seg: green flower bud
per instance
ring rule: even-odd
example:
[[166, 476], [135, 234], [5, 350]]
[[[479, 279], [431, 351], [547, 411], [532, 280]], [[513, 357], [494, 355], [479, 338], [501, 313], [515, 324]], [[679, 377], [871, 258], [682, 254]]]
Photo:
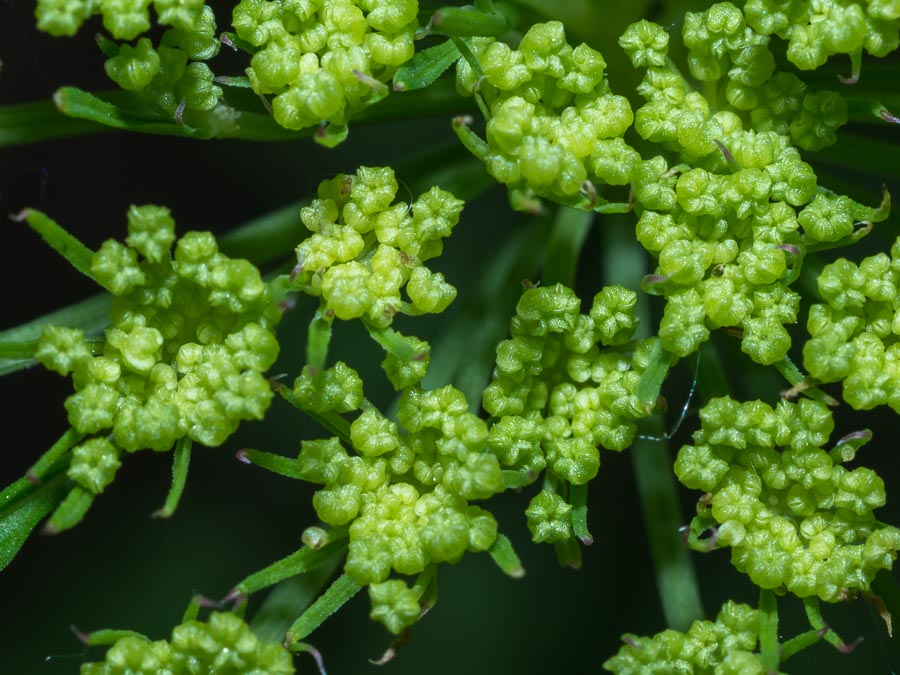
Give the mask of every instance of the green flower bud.
[[647, 67], [661, 67], [665, 65], [668, 47], [668, 33], [658, 24], [646, 20], [642, 20], [630, 25], [619, 39], [618, 43], [629, 57], [634, 68]]
[[87, 367], [88, 362], [92, 359], [92, 354], [85, 341], [83, 330], [49, 325], [44, 325], [33, 357], [48, 369], [65, 376], [73, 372]]
[[135, 47], [125, 44], [121, 45], [117, 55], [108, 59], [104, 65], [107, 75], [118, 85], [123, 89], [130, 91], [138, 91], [148, 86], [154, 77], [158, 74], [160, 67], [160, 59], [148, 38], [140, 38]]
[[421, 266], [413, 269], [406, 289], [414, 306], [421, 311], [431, 313], [442, 313], [455, 298], [457, 293], [456, 288], [444, 280], [443, 273], [433, 273], [425, 267]]
[[572, 537], [571, 524], [571, 506], [565, 502], [561, 496], [547, 490], [542, 490], [531, 501], [526, 511], [527, 524], [533, 538], [536, 543], [546, 542], [553, 543], [566, 540]]
[[87, 19], [95, 12], [96, 0], [38, 0], [35, 10], [35, 15], [38, 29], [56, 37], [63, 36], [72, 37]]
[[72, 451], [72, 459], [67, 473], [68, 477], [93, 494], [99, 494], [103, 492], [104, 488], [112, 483], [116, 472], [121, 465], [118, 458], [119, 450], [105, 438], [92, 438], [75, 447]]
[[116, 39], [129, 41], [133, 39], [150, 28], [150, 24], [148, 8], [152, 0], [99, 0], [100, 9], [103, 15], [103, 25]]
[[127, 248], [119, 242], [114, 240], [106, 240], [98, 251], [93, 256], [91, 267], [91, 273], [94, 279], [108, 290], [115, 295], [124, 295], [136, 287], [146, 283], [146, 277], [138, 264], [136, 252], [132, 248]]
[[369, 585], [369, 594], [372, 607], [370, 618], [383, 624], [391, 633], [398, 635], [405, 629], [414, 624], [422, 611], [416, 593], [400, 580], [392, 579], [381, 583]]

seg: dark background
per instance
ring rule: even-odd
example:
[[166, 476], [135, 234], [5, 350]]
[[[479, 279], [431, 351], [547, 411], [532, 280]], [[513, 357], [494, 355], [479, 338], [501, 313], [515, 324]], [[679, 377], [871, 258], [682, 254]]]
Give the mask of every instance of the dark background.
[[[300, 439], [321, 437], [324, 433], [278, 400], [265, 423], [246, 424], [224, 448], [195, 450], [188, 487], [176, 516], [165, 522], [148, 517], [163, 502], [170, 479], [170, 456], [143, 452], [129, 457], [118, 477], [76, 529], [56, 537], [33, 536], [1, 577], [0, 670], [12, 673], [75, 673], [87, 653], [68, 629], [131, 628], [157, 639], [167, 636], [194, 592], [221, 598], [237, 580], [298, 548], [301, 531], [315, 520], [310, 504], [313, 488], [235, 462], [234, 450], [249, 446], [289, 454], [298, 451]], [[386, 669], [391, 674], [593, 672], [618, 649], [621, 633], [652, 634], [664, 628], [629, 455], [604, 452], [601, 472], [591, 486], [590, 525], [596, 540], [579, 572], [558, 567], [551, 547], [531, 545], [521, 512], [535, 488], [491, 500], [490, 507], [522, 557], [528, 575], [517, 582], [504, 577], [485, 554], [466, 556], [458, 566], [441, 566], [438, 605], [415, 629], [414, 639]], [[273, 144], [190, 140], [122, 134], [102, 134], [0, 150], [0, 212], [6, 215], [29, 205], [49, 213], [94, 249], [109, 236], [124, 237], [126, 208], [133, 203], [169, 204], [182, 233], [192, 228], [225, 232], [260, 214], [310, 196], [319, 180], [365, 165], [386, 165], [455, 141], [447, 118], [352, 128], [349, 142], [331, 151], [306, 141]], [[34, 31], [31, 1], [0, 0], [0, 105], [46, 99], [63, 83], [104, 90], [103, 58], [90, 37], [100, 24], [93, 20], [73, 39], [54, 39]], [[97, 290], [21, 224], [2, 222], [2, 330], [83, 298]], [[4, 485], [16, 478], [68, 427], [62, 403], [70, 391], [69, 381], [38, 368], [11, 375], [0, 381], [5, 444], [0, 467]], [[826, 617], [848, 641], [862, 635], [867, 639], [853, 655], [842, 656], [822, 644], [786, 664], [789, 672], [893, 672], [899, 665], [875, 613], [860, 601], [844, 607], [825, 607]], [[477, 284], [482, 268], [516, 225], [502, 190], [496, 189], [468, 204], [457, 234], [449, 241], [441, 266], [455, 285]], [[390, 641], [386, 630], [368, 620], [368, 600], [363, 592], [312, 636], [331, 675], [377, 672], [367, 659], [378, 657]], [[727, 597], [756, 604], [755, 588], [729, 565], [726, 551], [695, 557], [709, 619]], [[884, 430], [862, 457], [884, 477], [889, 496], [900, 490], [890, 433], [897, 423], [892, 413], [853, 414], [841, 408], [836, 434], [867, 426]], [[750, 363], [727, 339], [719, 341], [729, 360], [750, 368], [735, 378], [736, 395], [773, 401], [784, 384]], [[287, 316], [280, 330], [286, 354], [276, 369], [294, 376], [299, 368], [308, 314], [301, 309]], [[357, 367], [378, 355], [370, 340], [348, 328], [338, 335], [334, 351]], [[599, 236], [589, 237], [579, 276], [582, 297], [590, 297], [600, 285]], [[692, 373], [685, 367], [663, 389], [676, 409], [685, 401]], [[850, 187], [869, 203], [877, 202], [881, 180], [875, 167]], [[782, 601], [787, 637], [801, 629], [799, 601]], [[440, 320], [422, 321], [414, 330], [425, 338], [441, 330]], [[367, 394], [382, 406], [391, 403], [390, 390], [368, 389]], [[687, 440], [697, 421], [689, 416], [673, 447]], [[899, 522], [896, 502], [880, 514], [887, 522]], [[897, 130], [880, 127], [875, 133], [896, 145]], [[311, 662], [301, 655], [296, 661], [301, 672], [312, 671]], [[895, 226], [887, 225], [879, 247], [893, 239]], [[686, 520], [696, 495], [684, 494]]]

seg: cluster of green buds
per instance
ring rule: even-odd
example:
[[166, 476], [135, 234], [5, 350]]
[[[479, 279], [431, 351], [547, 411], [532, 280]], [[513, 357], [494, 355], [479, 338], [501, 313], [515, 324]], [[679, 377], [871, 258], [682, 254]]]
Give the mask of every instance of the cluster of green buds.
[[81, 675], [187, 675], [203, 673], [215, 673], [223, 675], [292, 675], [295, 671], [290, 653], [278, 642], [263, 641], [256, 637], [245, 622], [233, 613], [213, 612], [206, 623], [193, 619], [184, 622], [173, 629], [170, 641], [155, 641], [130, 631], [117, 639], [107, 652], [104, 662], [82, 664], [80, 671]]
[[[417, 387], [406, 388], [400, 396], [397, 415], [399, 425], [363, 401], [362, 411], [350, 425], [348, 444], [337, 438], [303, 442], [299, 458], [299, 477], [325, 486], [314, 494], [313, 505], [320, 520], [334, 527], [349, 526], [349, 547], [345, 567], [346, 574], [359, 585], [370, 585], [374, 616], [396, 634], [418, 619], [419, 599], [426, 585], [420, 583], [417, 594], [400, 580], [386, 581], [392, 570], [403, 575], [431, 575], [433, 563], [458, 561], [466, 551], [486, 551], [497, 539], [497, 523], [488, 512], [468, 502], [488, 498], [506, 488], [497, 458], [487, 451], [488, 427], [484, 420], [470, 412], [465, 396], [450, 385], [430, 392]], [[343, 363], [333, 367], [358, 383], [359, 396], [345, 396], [333, 410], [352, 413], [362, 398], [358, 375]]]
[[415, 33], [418, 27], [418, 0], [303, 0], [299, 2], [284, 0], [242, 0], [233, 9], [233, 26], [240, 41], [235, 44], [253, 54], [247, 72], [252, 90], [261, 95], [274, 95], [272, 106], [276, 121], [285, 128], [296, 130], [328, 123], [321, 136], [339, 142], [346, 134], [346, 124], [352, 114], [383, 98], [388, 92], [387, 82], [398, 68], [413, 57]]
[[121, 451], [170, 450], [176, 442], [194, 441], [216, 447], [235, 431], [242, 420], [262, 419], [273, 395], [263, 372], [271, 366], [280, 350], [273, 331], [282, 314], [253, 264], [222, 255], [211, 232], [189, 232], [178, 240], [173, 255], [174, 223], [167, 208], [155, 206], [133, 206], [129, 211], [126, 244], [109, 239], [92, 255], [87, 272], [114, 296], [102, 346], [86, 339], [82, 330], [45, 325], [34, 357], [49, 369], [72, 377], [76, 392], [65, 403], [72, 429], [88, 439], [74, 449], [68, 475], [85, 495], [97, 495], [113, 480]]
[[150, 37], [141, 37], [134, 45], [117, 43], [104, 39], [100, 39], [100, 47], [108, 57], [105, 66], [106, 74], [124, 90], [135, 93], [152, 109], [160, 111], [164, 117], [206, 128], [212, 133], [217, 126], [231, 124], [231, 119], [215, 120], [216, 114], [226, 112], [216, 110], [224, 91], [215, 83], [213, 72], [205, 62], [218, 54], [220, 42], [216, 34], [216, 23], [213, 11], [207, 6], [201, 6], [202, 11], [191, 25], [174, 27], [164, 32], [158, 45], [154, 47]]
[[619, 452], [632, 444], [636, 431], [635, 421], [648, 415], [652, 407], [636, 395], [641, 376], [658, 341], [654, 338], [633, 345], [630, 341], [638, 322], [635, 315], [636, 293], [620, 286], [608, 286], [596, 294], [589, 314], [580, 314], [580, 299], [566, 286], [559, 284], [548, 287], [531, 287], [522, 294], [510, 325], [511, 338], [498, 344], [494, 375], [483, 395], [483, 408], [494, 418], [487, 444], [504, 467], [515, 473], [514, 484], [532, 484], [546, 468], [544, 489], [534, 497], [526, 513], [534, 540], [555, 543], [573, 538], [571, 505], [566, 498], [571, 486], [585, 486], [598, 472], [600, 461], [598, 446]]
[[[798, 277], [804, 252], [851, 236], [856, 221], [884, 219], [886, 208], [870, 209], [817, 188], [815, 175], [793, 144], [816, 149], [833, 142], [834, 125], [846, 120], [844, 99], [826, 92], [810, 94], [794, 75], [774, 74], [774, 59], [766, 44], [769, 39], [755, 33], [745, 23], [741, 11], [729, 3], [720, 3], [701, 13], [687, 13], [683, 32], [692, 76], [705, 83], [706, 97], [694, 91], [667, 58], [668, 36], [664, 28], [644, 20], [629, 27], [620, 41], [635, 65], [648, 68], [639, 90], [648, 102], [635, 113], [635, 128], [642, 137], [677, 152], [681, 163], [671, 166], [662, 155], [639, 163], [633, 185], [639, 217], [637, 240], [660, 261], [656, 272], [648, 278], [644, 289], [667, 297], [667, 306], [659, 333], [665, 348], [681, 357], [691, 353], [709, 336], [709, 330], [728, 326], [742, 335], [742, 349], [758, 363], [771, 364], [784, 358], [792, 342], [784, 324], [796, 323], [800, 297], [788, 287]], [[731, 107], [716, 104], [722, 96]]]
[[865, 0], [861, 3], [838, 0], [747, 0], [744, 9], [748, 24], [761, 35], [775, 35], [788, 40], [787, 58], [799, 68], [805, 70], [814, 69], [824, 64], [832, 54], [846, 54], [850, 56], [857, 74], [862, 50], [876, 57], [886, 56], [900, 45], [900, 4], [891, 0]]
[[729, 601], [724, 604], [715, 621], [696, 620], [685, 633], [669, 629], [648, 638], [630, 634], [623, 635], [624, 644], [616, 655], [605, 662], [602, 667], [612, 672], [625, 674], [649, 672], [666, 673], [714, 673], [718, 675], [764, 675], [767, 671], [756, 649], [759, 633], [759, 611], [745, 605]]
[[900, 283], [900, 238], [892, 246], [891, 255], [880, 253], [864, 259], [859, 265], [842, 258], [826, 266], [818, 278], [819, 292], [825, 302], [811, 306], [807, 326], [811, 339], [806, 342], [803, 350], [804, 364], [811, 376], [822, 382], [843, 382], [843, 398], [856, 409], [867, 409], [886, 404], [900, 412]]
[[[322, 298], [324, 309], [342, 320], [360, 318], [376, 328], [388, 328], [397, 312], [412, 315], [443, 312], [456, 296], [456, 289], [446, 281], [441, 273], [432, 272], [422, 263], [439, 255], [443, 249], [442, 240], [451, 234], [464, 204], [450, 193], [434, 187], [411, 204], [395, 201], [398, 185], [392, 169], [360, 167], [355, 175], [340, 175], [319, 185], [317, 198], [301, 212], [303, 223], [313, 233], [297, 247], [298, 264], [294, 271], [292, 288]], [[408, 301], [401, 296], [401, 289], [405, 290]]]
[[206, 10], [203, 0], [37, 0], [35, 11], [38, 28], [54, 36], [73, 36], [87, 19], [94, 15], [102, 14], [104, 27], [117, 39], [129, 41], [151, 28], [149, 5], [153, 5], [159, 24], [170, 26], [178, 30], [190, 32], [196, 28]]
[[691, 528], [692, 538], [711, 528], [714, 539], [694, 542], [701, 547], [732, 547], [732, 563], [762, 589], [784, 589], [800, 597], [815, 596], [832, 603], [866, 590], [880, 569], [890, 569], [900, 547], [900, 530], [877, 522], [872, 511], [885, 504], [884, 482], [871, 470], [861, 466], [850, 471], [841, 464], [854, 458], [856, 450], [872, 436], [861, 431], [841, 439], [830, 451], [823, 449], [834, 427], [831, 412], [820, 402], [802, 398], [797, 404], [781, 400], [774, 409], [761, 401], [742, 403], [726, 398], [712, 399], [700, 412], [701, 428], [694, 436], [694, 444], [681, 448], [674, 468], [679, 479], [686, 487], [703, 490]]
[[702, 93], [696, 91], [668, 58], [668, 34], [663, 27], [645, 20], [631, 25], [619, 40], [635, 67], [646, 67], [647, 71], [638, 91], [648, 102], [635, 113], [635, 128], [641, 136], [679, 153], [683, 161], [694, 165], [700, 158], [721, 168], [725, 163], [716, 141], [728, 146], [727, 137], [744, 128], [759, 132], [772, 131], [789, 138], [794, 145], [807, 150], [819, 150], [835, 142], [834, 132], [847, 121], [847, 103], [841, 96], [831, 91], [808, 92], [805, 84], [793, 73], [776, 71], [775, 57], [768, 47], [769, 37], [754, 31], [747, 23], [741, 10], [728, 1], [713, 5], [703, 12], [686, 12], [682, 32], [690, 75], [702, 85]]
[[492, 38], [471, 39], [471, 60], [460, 59], [457, 66], [457, 89], [462, 95], [478, 97], [486, 120], [486, 143], [460, 122], [455, 125], [461, 139], [473, 153], [485, 162], [488, 171], [496, 180], [509, 186], [511, 203], [520, 208], [535, 196], [546, 196], [560, 203], [592, 208], [597, 204], [596, 185], [627, 185], [640, 161], [639, 154], [620, 138], [633, 122], [633, 113], [626, 97], [613, 94], [604, 75], [606, 63], [601, 54], [587, 45], [569, 46], [561, 22], [552, 21], [534, 25], [527, 31], [516, 49]]

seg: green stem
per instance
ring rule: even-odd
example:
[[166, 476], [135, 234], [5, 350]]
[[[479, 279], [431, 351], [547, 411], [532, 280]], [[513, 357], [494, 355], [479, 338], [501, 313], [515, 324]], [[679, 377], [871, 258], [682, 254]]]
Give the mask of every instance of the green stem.
[[777, 601], [773, 591], [766, 589], [761, 589], [759, 599], [760, 632], [759, 637], [761, 657], [764, 665], [768, 672], [776, 672], [780, 661], [778, 635], [778, 614]]
[[566, 207], [559, 207], [553, 225], [547, 247], [547, 254], [542, 279], [545, 285], [561, 283], [569, 287], [574, 287], [580, 253], [595, 217], [594, 212], [578, 210]]
[[[697, 579], [689, 553], [682, 544], [678, 529], [685, 523], [678, 497], [671, 454], [664, 434], [662, 422], [659, 418], [646, 418], [643, 425], [644, 435], [660, 439], [637, 438], [631, 449], [638, 494], [641, 502], [645, 526], [656, 571], [656, 579], [665, 618], [668, 625], [675, 630], [685, 631], [695, 619], [702, 618], [703, 612]], [[620, 221], [610, 220], [601, 231], [604, 235], [603, 258], [607, 281], [623, 284], [628, 287], [639, 288], [641, 279], [646, 270], [646, 261], [641, 248], [635, 245], [632, 229]], [[639, 333], [647, 334], [651, 318], [646, 296], [638, 293], [637, 313], [640, 318]]]

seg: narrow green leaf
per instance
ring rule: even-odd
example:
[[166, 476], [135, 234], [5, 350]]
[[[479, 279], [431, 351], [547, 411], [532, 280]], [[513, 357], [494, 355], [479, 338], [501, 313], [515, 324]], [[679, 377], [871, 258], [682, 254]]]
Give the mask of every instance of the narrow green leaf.
[[[22, 342], [35, 340], [40, 336], [43, 325], [60, 325], [82, 329], [88, 337], [98, 335], [109, 322], [109, 311], [111, 296], [106, 293], [101, 293], [85, 300], [52, 312], [26, 323], [0, 332], [0, 342]], [[37, 362], [32, 358], [22, 359], [0, 357], [0, 376], [33, 366]]]
[[300, 410], [327, 430], [337, 436], [348, 445], [352, 445], [350, 434], [350, 422], [339, 414], [333, 411], [329, 411], [322, 413], [317, 413], [303, 407], [295, 398], [290, 388], [278, 382], [271, 382], [272, 389], [291, 405]]
[[236, 88], [248, 89], [252, 88], [249, 78], [246, 76], [216, 76], [213, 81], [218, 84]]
[[786, 398], [792, 398], [802, 393], [810, 398], [824, 403], [830, 407], [835, 407], [839, 405], [838, 401], [815, 385], [808, 381], [806, 377], [787, 355], [783, 360], [772, 364], [784, 378], [793, 385], [791, 389], [781, 395]]
[[67, 117], [54, 106], [50, 100], [12, 105], [0, 106], [0, 147], [26, 144], [93, 133], [108, 132], [110, 129], [94, 122]]
[[241, 595], [248, 595], [276, 584], [286, 579], [312, 570], [334, 558], [341, 558], [346, 551], [347, 539], [345, 535], [317, 549], [313, 549], [306, 546], [267, 567], [252, 574], [237, 584], [229, 596], [234, 597]]
[[150, 642], [150, 638], [136, 631], [120, 629], [102, 629], [86, 634], [76, 633], [83, 643], [89, 646], [100, 646], [113, 645], [120, 639], [127, 637], [135, 637]]
[[144, 118], [132, 113], [116, 104], [103, 100], [92, 94], [74, 87], [62, 87], [53, 96], [54, 103], [63, 114], [73, 118], [91, 121], [105, 126], [123, 130], [173, 136], [192, 137], [203, 136], [189, 126], [176, 124], [174, 120], [168, 121]]
[[460, 52], [451, 39], [433, 47], [417, 52], [413, 59], [399, 68], [393, 78], [393, 87], [395, 91], [410, 91], [424, 88], [430, 85], [460, 58]]
[[4, 569], [16, 555], [35, 526], [63, 500], [67, 483], [64, 475], [59, 475], [42, 486], [36, 488], [28, 495], [18, 499], [0, 509], [0, 570]]
[[346, 574], [342, 574], [294, 623], [288, 631], [285, 639], [287, 644], [301, 641], [310, 634], [329, 617], [339, 609], [363, 587], [354, 581]]
[[558, 562], [561, 566], [573, 569], [580, 569], [583, 562], [581, 549], [577, 540], [573, 538], [555, 542], [554, 546]]
[[67, 454], [85, 435], [73, 428], [69, 428], [38, 460], [26, 473], [26, 478], [32, 482], [39, 482], [44, 479], [60, 458]]
[[254, 449], [244, 449], [237, 452], [237, 457], [241, 462], [254, 465], [285, 477], [296, 479], [303, 479], [304, 477], [300, 469], [296, 458], [288, 457]]
[[822, 639], [823, 635], [820, 631], [811, 629], [788, 640], [781, 645], [781, 663], [787, 660], [800, 651], [809, 647], [818, 642]]
[[93, 502], [95, 495], [79, 486], [75, 486], [53, 513], [42, 531], [46, 534], [57, 534], [63, 531], [70, 529], [79, 523], [83, 519]]
[[525, 570], [509, 539], [501, 533], [497, 535], [497, 539], [488, 551], [492, 559], [503, 572], [509, 576], [516, 579], [522, 578], [525, 574]]
[[24, 221], [43, 238], [46, 243], [69, 262], [78, 271], [92, 279], [91, 266], [93, 252], [75, 237], [42, 212], [28, 208], [19, 213], [14, 219], [20, 222]]
[[172, 484], [163, 507], [152, 514], [154, 518], [167, 518], [174, 514], [179, 503], [185, 487], [191, 458], [192, 442], [190, 438], [184, 437], [177, 442], [173, 455]]
[[294, 620], [322, 593], [341, 561], [340, 556], [335, 556], [305, 573], [288, 578], [277, 584], [267, 596], [259, 610], [255, 612], [250, 627], [261, 640], [281, 641]]
[[571, 517], [574, 534], [579, 538], [584, 545], [591, 545], [593, 542], [593, 538], [588, 529], [587, 522], [587, 516], [588, 510], [587, 506], [588, 488], [588, 484], [582, 485], [571, 485], [569, 491], [569, 502], [572, 506]]
[[367, 321], [363, 320], [366, 328], [373, 340], [379, 344], [385, 351], [400, 360], [404, 361], [419, 357], [421, 355], [411, 343], [411, 342], [398, 332], [388, 327], [382, 328], [375, 327]]
[[332, 327], [334, 314], [332, 310], [326, 310], [323, 304], [316, 311], [310, 323], [307, 336], [306, 364], [316, 371], [313, 376], [324, 369], [327, 358], [328, 349], [332, 334]]
[[561, 283], [569, 287], [574, 287], [580, 253], [595, 217], [594, 212], [578, 210], [561, 206], [557, 211], [547, 248], [546, 262], [542, 276], [543, 285]]
[[432, 27], [434, 32], [454, 37], [496, 37], [510, 31], [513, 26], [509, 16], [499, 12], [489, 13], [479, 11], [472, 7], [442, 7], [433, 14]]

